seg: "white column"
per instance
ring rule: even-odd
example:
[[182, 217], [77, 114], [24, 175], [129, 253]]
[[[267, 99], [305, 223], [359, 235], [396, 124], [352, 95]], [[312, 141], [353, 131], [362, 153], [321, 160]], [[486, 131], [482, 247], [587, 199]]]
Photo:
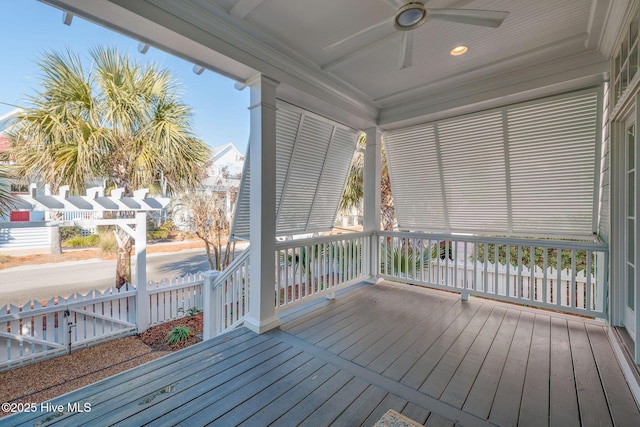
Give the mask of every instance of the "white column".
[[[366, 136], [366, 147], [364, 161], [364, 197], [363, 230], [366, 232], [376, 232], [380, 229], [381, 217], [381, 169], [382, 165], [381, 154], [381, 131], [377, 128], [370, 128], [365, 130]], [[377, 281], [378, 261], [378, 243], [377, 236], [373, 236], [370, 240], [369, 250], [369, 273], [373, 282]]]
[[203, 273], [203, 312], [203, 340], [207, 340], [217, 336], [219, 327], [218, 320], [222, 306], [218, 305], [219, 297], [218, 289], [213, 289], [213, 285], [215, 281], [219, 276], [221, 272], [213, 270]]
[[279, 326], [279, 320], [275, 314], [275, 258], [276, 212], [275, 198], [276, 172], [276, 88], [279, 83], [264, 76], [258, 76], [247, 83], [250, 88], [250, 135], [249, 142], [251, 175], [250, 198], [250, 289], [249, 312], [245, 320], [245, 326], [257, 333], [262, 333]]
[[150, 321], [149, 299], [146, 281], [146, 213], [136, 213], [135, 244], [135, 253], [136, 259], [135, 278], [137, 295], [136, 296], [138, 334], [148, 329]]

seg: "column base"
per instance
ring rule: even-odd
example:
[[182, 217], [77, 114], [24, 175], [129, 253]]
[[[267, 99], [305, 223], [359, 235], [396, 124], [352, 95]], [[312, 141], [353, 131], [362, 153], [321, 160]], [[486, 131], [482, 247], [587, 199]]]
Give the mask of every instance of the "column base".
[[270, 330], [277, 328], [280, 324], [280, 319], [275, 316], [271, 318], [263, 321], [256, 320], [249, 317], [245, 318], [244, 322], [244, 326], [256, 333], [261, 334]]

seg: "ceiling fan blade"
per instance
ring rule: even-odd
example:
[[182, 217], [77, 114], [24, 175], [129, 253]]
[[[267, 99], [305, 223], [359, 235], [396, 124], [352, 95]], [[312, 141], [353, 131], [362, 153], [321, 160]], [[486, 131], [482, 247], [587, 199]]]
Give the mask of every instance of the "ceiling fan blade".
[[474, 25], [483, 26], [496, 28], [500, 26], [504, 19], [508, 16], [509, 12], [498, 11], [463, 9], [427, 9], [430, 18], [439, 20]]
[[399, 69], [401, 70], [412, 66], [413, 39], [413, 31], [406, 31], [402, 33], [400, 53]]
[[[408, 3], [412, 1], [413, 0], [383, 0], [383, 1], [395, 10], [397, 10], [402, 7]], [[419, 2], [425, 5], [430, 1], [428, 0], [422, 0]]]
[[396, 10], [403, 6], [408, 2], [404, 0], [383, 0], [383, 1], [395, 10]]
[[378, 29], [387, 25], [391, 25], [392, 21], [391, 19], [386, 19], [370, 26], [351, 35], [321, 49], [326, 52], [330, 51], [341, 45], [361, 36]]

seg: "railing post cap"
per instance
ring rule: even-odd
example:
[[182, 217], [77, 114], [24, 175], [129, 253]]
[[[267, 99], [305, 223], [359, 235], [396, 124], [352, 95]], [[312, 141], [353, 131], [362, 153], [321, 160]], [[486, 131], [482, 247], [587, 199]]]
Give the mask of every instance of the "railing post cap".
[[204, 277], [208, 277], [209, 278], [213, 277], [217, 277], [221, 272], [217, 270], [210, 270], [202, 273]]

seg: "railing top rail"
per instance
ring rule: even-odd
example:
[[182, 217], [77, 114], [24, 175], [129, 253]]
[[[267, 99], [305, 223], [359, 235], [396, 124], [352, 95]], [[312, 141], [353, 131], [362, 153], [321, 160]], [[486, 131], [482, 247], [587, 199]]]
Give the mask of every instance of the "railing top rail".
[[531, 246], [554, 249], [559, 248], [566, 249], [587, 250], [608, 252], [608, 244], [599, 242], [584, 242], [542, 239], [513, 238], [493, 237], [475, 236], [459, 235], [447, 233], [431, 233], [409, 232], [385, 231], [378, 231], [377, 235], [381, 236], [411, 238], [418, 238], [442, 241], [461, 241], [475, 243], [482, 243], [512, 245]]
[[281, 241], [275, 243], [276, 250], [287, 249], [303, 246], [311, 246], [316, 244], [329, 243], [339, 241], [371, 236], [372, 232], [354, 232], [350, 233], [346, 233], [300, 239]]
[[244, 251], [240, 253], [240, 255], [236, 256], [234, 260], [223, 270], [212, 285], [213, 290], [214, 289], [219, 286], [231, 276], [235, 271], [241, 265], [249, 258], [250, 252], [250, 248], [251, 247], [247, 246]]

